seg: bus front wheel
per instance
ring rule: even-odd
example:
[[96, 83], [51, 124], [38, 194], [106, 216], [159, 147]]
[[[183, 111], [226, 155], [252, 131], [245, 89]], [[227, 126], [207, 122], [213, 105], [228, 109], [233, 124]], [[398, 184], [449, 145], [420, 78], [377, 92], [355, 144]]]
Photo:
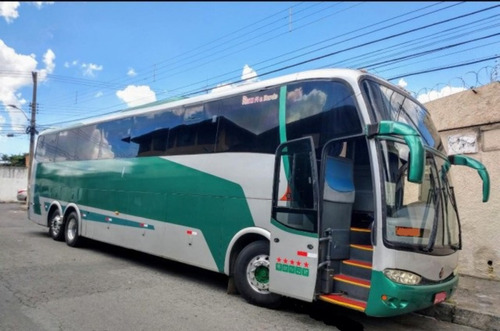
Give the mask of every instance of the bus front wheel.
[[77, 213], [73, 211], [68, 216], [66, 223], [65, 230], [64, 235], [65, 233], [65, 240], [67, 244], [68, 245], [72, 247], [77, 247], [79, 244], [81, 239], [79, 234], [78, 225], [78, 217]]
[[257, 241], [250, 244], [243, 249], [238, 256], [235, 262], [234, 277], [236, 287], [245, 300], [252, 304], [269, 308], [277, 308], [281, 301], [281, 296], [270, 292], [269, 289], [269, 270], [270, 266], [269, 259], [269, 243], [266, 241]]

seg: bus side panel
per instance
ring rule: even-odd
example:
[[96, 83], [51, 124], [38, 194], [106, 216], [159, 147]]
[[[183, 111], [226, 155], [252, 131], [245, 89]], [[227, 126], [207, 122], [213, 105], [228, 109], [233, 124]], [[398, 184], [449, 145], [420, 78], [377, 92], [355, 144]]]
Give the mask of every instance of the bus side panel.
[[199, 229], [147, 219], [125, 214], [118, 214], [85, 206], [81, 206], [83, 222], [87, 225], [87, 232], [84, 236], [105, 242], [186, 263], [218, 272], [218, 269], [203, 232]]
[[[41, 164], [37, 173], [37, 184], [35, 191], [39, 196], [67, 203], [73, 202], [80, 206], [86, 206], [118, 215], [129, 215], [155, 221], [179, 225], [199, 230], [205, 239], [211, 254], [217, 265], [217, 270], [223, 272], [226, 248], [234, 235], [242, 228], [255, 226], [244, 192], [239, 184], [160, 158], [144, 158], [52, 163]], [[102, 233], [103, 228], [99, 225], [89, 227], [87, 234], [90, 237], [124, 246], [132, 239], [126, 232], [138, 230], [134, 228], [122, 230], [123, 224], [116, 226], [117, 231], [109, 236]], [[170, 232], [158, 238], [161, 243], [170, 239]], [[176, 254], [170, 253], [160, 255], [169, 257]]]

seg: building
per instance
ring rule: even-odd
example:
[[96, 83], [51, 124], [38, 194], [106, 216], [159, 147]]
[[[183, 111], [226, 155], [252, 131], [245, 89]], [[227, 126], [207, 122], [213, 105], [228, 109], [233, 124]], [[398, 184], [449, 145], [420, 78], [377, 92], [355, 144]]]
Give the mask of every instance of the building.
[[456, 166], [452, 168], [452, 174], [462, 227], [462, 235], [463, 245], [459, 263], [459, 273], [484, 278], [500, 280], [500, 247], [497, 229], [500, 225], [500, 82], [494, 82], [490, 84], [458, 93], [426, 103], [425, 105], [429, 110], [443, 141], [448, 154], [465, 154], [474, 158], [483, 163], [489, 171], [490, 179], [490, 197], [488, 203], [482, 203], [482, 183], [477, 172], [471, 168]]

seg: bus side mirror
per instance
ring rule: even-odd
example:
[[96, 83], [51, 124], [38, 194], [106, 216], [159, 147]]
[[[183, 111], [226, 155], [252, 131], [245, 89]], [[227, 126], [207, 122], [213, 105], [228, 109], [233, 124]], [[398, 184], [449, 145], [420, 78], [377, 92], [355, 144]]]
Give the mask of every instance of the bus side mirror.
[[448, 157], [451, 164], [456, 165], [463, 165], [477, 170], [480, 177], [481, 177], [483, 184], [483, 202], [487, 202], [489, 198], [490, 188], [490, 184], [489, 175], [487, 170], [485, 166], [480, 162], [472, 158], [462, 155], [453, 155]]
[[419, 135], [417, 131], [405, 123], [390, 121], [380, 121], [378, 124], [368, 125], [367, 130], [368, 137], [371, 137], [375, 135], [397, 135], [403, 137], [410, 150], [408, 176], [408, 181], [416, 183], [422, 183], [425, 163], [424, 153], [425, 153], [423, 145]]

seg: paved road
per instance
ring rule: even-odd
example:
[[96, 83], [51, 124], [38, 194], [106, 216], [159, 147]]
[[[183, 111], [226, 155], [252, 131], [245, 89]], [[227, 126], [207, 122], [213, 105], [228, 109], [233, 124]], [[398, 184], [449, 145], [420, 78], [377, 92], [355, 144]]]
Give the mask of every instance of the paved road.
[[72, 248], [63, 243], [53, 241], [48, 235], [46, 229], [27, 220], [25, 208], [19, 204], [0, 204], [0, 330], [217, 330], [350, 330], [476, 330], [471, 328], [442, 322], [415, 314], [394, 318], [377, 319], [329, 305], [327, 313], [321, 310], [326, 306], [305, 304], [292, 300], [287, 301], [280, 310], [272, 310], [256, 307], [247, 303], [238, 295], [230, 295], [226, 293], [227, 278], [222, 275], [140, 253], [89, 240], [83, 248]]

